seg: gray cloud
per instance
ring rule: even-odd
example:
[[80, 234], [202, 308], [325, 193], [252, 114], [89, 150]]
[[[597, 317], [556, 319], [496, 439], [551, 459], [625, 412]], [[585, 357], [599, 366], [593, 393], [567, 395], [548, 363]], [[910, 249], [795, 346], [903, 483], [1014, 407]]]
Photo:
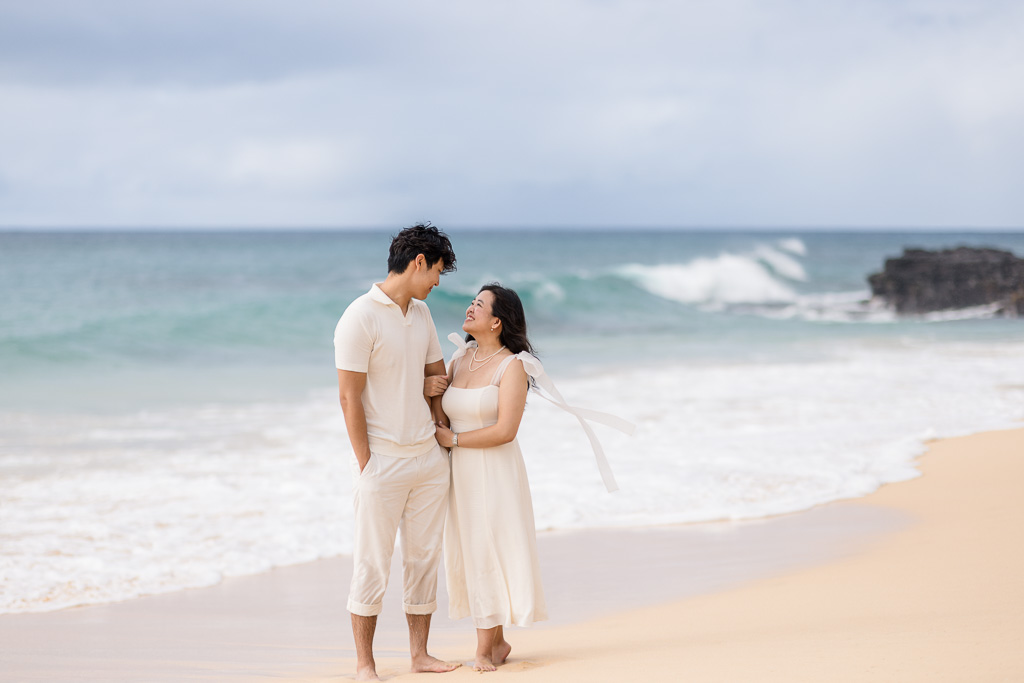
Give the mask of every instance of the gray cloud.
[[659, 2], [476, 3], [229, 2], [41, 3], [0, 5], [0, 172], [5, 188], [0, 224], [390, 225], [422, 217], [458, 224], [743, 225], [1019, 225], [1024, 224], [1024, 200], [1011, 184], [1024, 170], [1022, 9], [998, 2], [665, 3]]
[[63, 0], [41, 0], [30, 3], [4, 3], [0, 8], [0, 78], [9, 82], [58, 84], [127, 83], [138, 86], [165, 84], [219, 85], [278, 80], [303, 74], [350, 67], [372, 59], [380, 44], [373, 31], [379, 17], [359, 16], [356, 3], [302, 2], [288, 8], [276, 2], [208, 2], [102, 1], [85, 3]]

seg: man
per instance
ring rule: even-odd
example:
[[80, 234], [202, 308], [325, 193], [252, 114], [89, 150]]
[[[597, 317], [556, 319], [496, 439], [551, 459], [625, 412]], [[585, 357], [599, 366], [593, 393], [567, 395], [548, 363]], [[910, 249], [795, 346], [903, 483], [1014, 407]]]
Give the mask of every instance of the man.
[[448, 672], [458, 667], [429, 656], [426, 648], [431, 616], [436, 608], [437, 569], [440, 561], [450, 473], [448, 456], [435, 441], [434, 419], [440, 419], [440, 396], [445, 370], [443, 356], [430, 312], [424, 300], [439, 282], [440, 275], [455, 270], [455, 256], [447, 235], [427, 223], [404, 229], [391, 241], [387, 278], [351, 303], [339, 321], [335, 334], [335, 351], [341, 404], [358, 471], [353, 470], [355, 522], [353, 575], [348, 602], [357, 654], [357, 680], [378, 680], [372, 648], [375, 628], [388, 578], [397, 529], [401, 530], [404, 582], [403, 603], [408, 622], [413, 672]]

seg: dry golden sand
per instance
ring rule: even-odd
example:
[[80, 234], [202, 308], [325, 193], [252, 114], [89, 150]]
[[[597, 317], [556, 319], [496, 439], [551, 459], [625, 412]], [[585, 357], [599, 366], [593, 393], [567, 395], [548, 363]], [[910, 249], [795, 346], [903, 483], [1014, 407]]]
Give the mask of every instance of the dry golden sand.
[[[844, 560], [754, 582], [739, 588], [554, 629], [514, 632], [511, 661], [494, 673], [482, 674], [464, 668], [443, 677], [452, 681], [483, 675], [496, 679], [510, 675], [521, 681], [563, 681], [824, 682], [861, 681], [937, 682], [1024, 681], [1024, 450], [1024, 430], [1011, 430], [934, 442], [921, 462], [923, 477], [884, 488], [857, 504], [894, 508], [911, 514], [916, 522], [881, 538], [868, 549]], [[382, 659], [380, 672], [393, 681], [424, 678], [408, 673], [405, 659]], [[437, 654], [459, 659], [467, 653], [447, 650]], [[339, 670], [352, 671], [351, 662], [339, 662]], [[340, 680], [339, 675], [318, 680]]]

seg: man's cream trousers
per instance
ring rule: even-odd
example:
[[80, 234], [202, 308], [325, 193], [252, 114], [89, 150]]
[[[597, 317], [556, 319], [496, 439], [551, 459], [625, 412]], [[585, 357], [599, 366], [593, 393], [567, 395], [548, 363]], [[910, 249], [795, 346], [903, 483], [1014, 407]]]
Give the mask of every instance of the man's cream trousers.
[[373, 453], [361, 474], [354, 464], [354, 493], [355, 527], [353, 557], [354, 567], [347, 608], [351, 613], [362, 616], [375, 616], [381, 612], [382, 600], [387, 586], [397, 530], [401, 530], [401, 550], [404, 574], [404, 611], [409, 614], [432, 614], [436, 609], [437, 574], [443, 547], [443, 534], [450, 480], [449, 456], [437, 445], [429, 453], [411, 458], [397, 458]]

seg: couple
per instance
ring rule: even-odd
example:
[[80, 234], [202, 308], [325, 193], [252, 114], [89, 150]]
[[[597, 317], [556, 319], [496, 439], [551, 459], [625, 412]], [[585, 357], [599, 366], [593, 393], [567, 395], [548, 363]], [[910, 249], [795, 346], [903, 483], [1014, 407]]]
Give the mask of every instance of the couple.
[[[413, 672], [447, 672], [459, 666], [430, 657], [426, 648], [431, 616], [436, 608], [437, 573], [451, 485], [446, 567], [453, 619], [472, 615], [479, 631], [475, 669], [492, 670], [506, 659], [511, 647], [503, 638], [503, 625], [527, 625], [546, 616], [539, 575], [532, 507], [522, 458], [514, 440], [524, 408], [530, 378], [515, 353], [530, 351], [522, 306], [514, 292], [493, 285], [481, 291], [467, 311], [464, 328], [480, 345], [459, 349], [447, 377], [442, 352], [429, 310], [423, 302], [443, 274], [455, 270], [455, 256], [447, 235], [428, 224], [404, 229], [391, 241], [387, 278], [348, 306], [335, 331], [335, 351], [341, 404], [356, 463], [354, 491], [355, 524], [353, 576], [348, 603], [357, 653], [357, 679], [377, 679], [372, 649], [373, 636], [387, 582], [397, 528], [401, 530], [404, 582], [403, 606], [407, 616]], [[447, 449], [452, 447], [454, 467], [450, 467]], [[500, 484], [493, 488], [480, 488], [484, 481]]]
[[358, 681], [378, 679], [371, 645], [389, 574], [397, 529], [401, 530], [404, 593], [403, 604], [409, 629], [413, 672], [448, 672], [460, 666], [430, 657], [426, 647], [432, 613], [436, 610], [437, 573], [443, 540], [451, 618], [473, 617], [477, 632], [476, 670], [492, 671], [506, 660], [511, 647], [504, 638], [503, 626], [525, 626], [547, 617], [540, 581], [533, 510], [524, 463], [515, 439], [531, 385], [561, 408], [575, 415], [589, 438], [608, 491], [617, 489], [597, 438], [585, 420], [598, 421], [631, 434], [632, 425], [613, 416], [568, 406], [531, 353], [522, 304], [515, 292], [495, 284], [485, 285], [470, 304], [463, 326], [469, 344], [454, 333], [448, 337], [459, 346], [447, 372], [429, 308], [423, 302], [445, 273], [455, 270], [455, 256], [448, 237], [434, 226], [420, 224], [400, 231], [390, 246], [387, 278], [349, 305], [335, 330], [335, 352], [341, 405], [355, 458], [353, 575], [348, 602], [356, 648]]

